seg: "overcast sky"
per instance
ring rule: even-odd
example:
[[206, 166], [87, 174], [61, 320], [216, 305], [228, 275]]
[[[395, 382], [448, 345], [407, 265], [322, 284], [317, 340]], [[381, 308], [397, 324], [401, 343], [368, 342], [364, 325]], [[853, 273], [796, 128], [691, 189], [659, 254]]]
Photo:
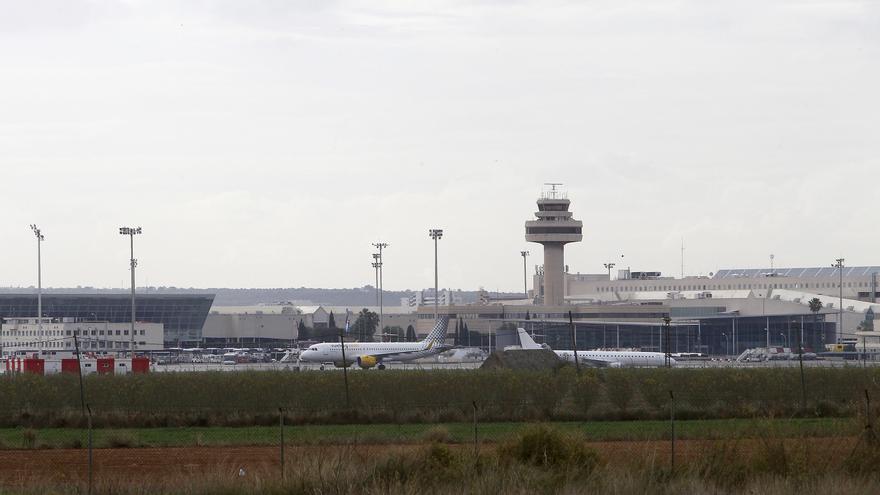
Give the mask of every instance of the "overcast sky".
[[0, 229], [3, 233], [0, 285], [36, 285], [36, 242], [28, 224], [42, 227], [44, 286], [128, 286], [128, 242], [116, 232], [120, 225], [141, 225], [145, 233], [137, 238], [138, 284], [204, 287], [352, 287], [374, 283], [370, 242], [386, 241], [385, 288], [394, 289], [433, 287], [433, 245], [426, 231], [434, 226], [446, 230], [440, 245], [440, 286], [522, 290], [522, 249], [530, 249], [529, 272], [541, 259], [541, 246], [524, 242], [524, 222], [532, 217], [543, 182], [565, 182], [576, 218], [584, 221], [584, 242], [567, 246], [566, 261], [574, 272], [601, 273], [605, 261], [678, 275], [684, 237], [686, 274], [707, 274], [723, 267], [765, 267], [772, 252], [778, 266], [824, 266], [843, 255], [849, 264], [878, 264], [878, 182], [880, 171], [880, 13], [877, 2], [789, 1], [439, 1], [433, 2], [235, 1], [146, 1], [0, 0]]

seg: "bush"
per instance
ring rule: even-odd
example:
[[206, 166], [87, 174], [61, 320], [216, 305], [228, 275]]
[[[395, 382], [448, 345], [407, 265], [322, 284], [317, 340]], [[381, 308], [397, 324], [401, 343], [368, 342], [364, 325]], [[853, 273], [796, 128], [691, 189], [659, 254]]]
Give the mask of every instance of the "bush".
[[109, 448], [131, 448], [139, 446], [139, 443], [136, 438], [132, 433], [124, 431], [111, 431], [104, 439], [104, 445]]
[[575, 468], [582, 474], [589, 475], [599, 463], [598, 453], [586, 447], [580, 436], [565, 436], [557, 430], [544, 425], [538, 425], [526, 429], [512, 442], [502, 445], [499, 449], [499, 456], [503, 459], [512, 460], [531, 465], [544, 468]]
[[24, 448], [31, 449], [35, 449], [36, 445], [37, 434], [35, 430], [31, 428], [26, 428], [22, 430], [22, 439]]
[[448, 428], [441, 425], [437, 425], [432, 427], [423, 433], [421, 437], [423, 441], [431, 443], [445, 443], [449, 442], [450, 438], [450, 434]]

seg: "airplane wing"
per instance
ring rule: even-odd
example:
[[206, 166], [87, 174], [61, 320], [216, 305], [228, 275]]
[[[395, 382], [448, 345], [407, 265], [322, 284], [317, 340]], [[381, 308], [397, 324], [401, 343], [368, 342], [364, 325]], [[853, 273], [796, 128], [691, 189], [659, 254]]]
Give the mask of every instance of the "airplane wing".
[[398, 351], [371, 353], [369, 355], [374, 357], [381, 361], [392, 361], [404, 358], [413, 358], [424, 357], [440, 353], [453, 348], [453, 345], [443, 344], [436, 344], [430, 343], [427, 348], [403, 351]]

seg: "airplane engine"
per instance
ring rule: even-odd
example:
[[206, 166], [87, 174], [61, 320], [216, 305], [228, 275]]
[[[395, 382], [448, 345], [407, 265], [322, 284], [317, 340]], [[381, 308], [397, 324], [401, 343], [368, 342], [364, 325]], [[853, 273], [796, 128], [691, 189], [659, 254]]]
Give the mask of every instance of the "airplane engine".
[[379, 360], [373, 356], [365, 355], [367, 356], [361, 356], [357, 358], [357, 363], [362, 369], [366, 369], [377, 366], [379, 364]]
[[613, 368], [621, 368], [622, 366], [623, 365], [619, 362], [611, 362], [613, 363], [609, 363], [608, 367]]

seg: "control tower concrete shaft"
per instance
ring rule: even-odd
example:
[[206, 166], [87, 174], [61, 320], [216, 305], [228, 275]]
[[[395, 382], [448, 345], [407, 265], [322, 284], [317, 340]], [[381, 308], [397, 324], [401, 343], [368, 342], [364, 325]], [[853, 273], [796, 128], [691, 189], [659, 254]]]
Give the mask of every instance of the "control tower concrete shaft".
[[543, 304], [547, 306], [559, 306], [564, 304], [564, 244], [571, 242], [580, 242], [582, 238], [582, 222], [572, 218], [572, 214], [569, 210], [570, 202], [565, 193], [557, 189], [558, 183], [548, 183], [551, 189], [543, 192], [541, 196], [537, 201], [538, 210], [535, 214], [536, 220], [525, 221], [525, 241], [543, 244], [544, 252], [544, 277]]

